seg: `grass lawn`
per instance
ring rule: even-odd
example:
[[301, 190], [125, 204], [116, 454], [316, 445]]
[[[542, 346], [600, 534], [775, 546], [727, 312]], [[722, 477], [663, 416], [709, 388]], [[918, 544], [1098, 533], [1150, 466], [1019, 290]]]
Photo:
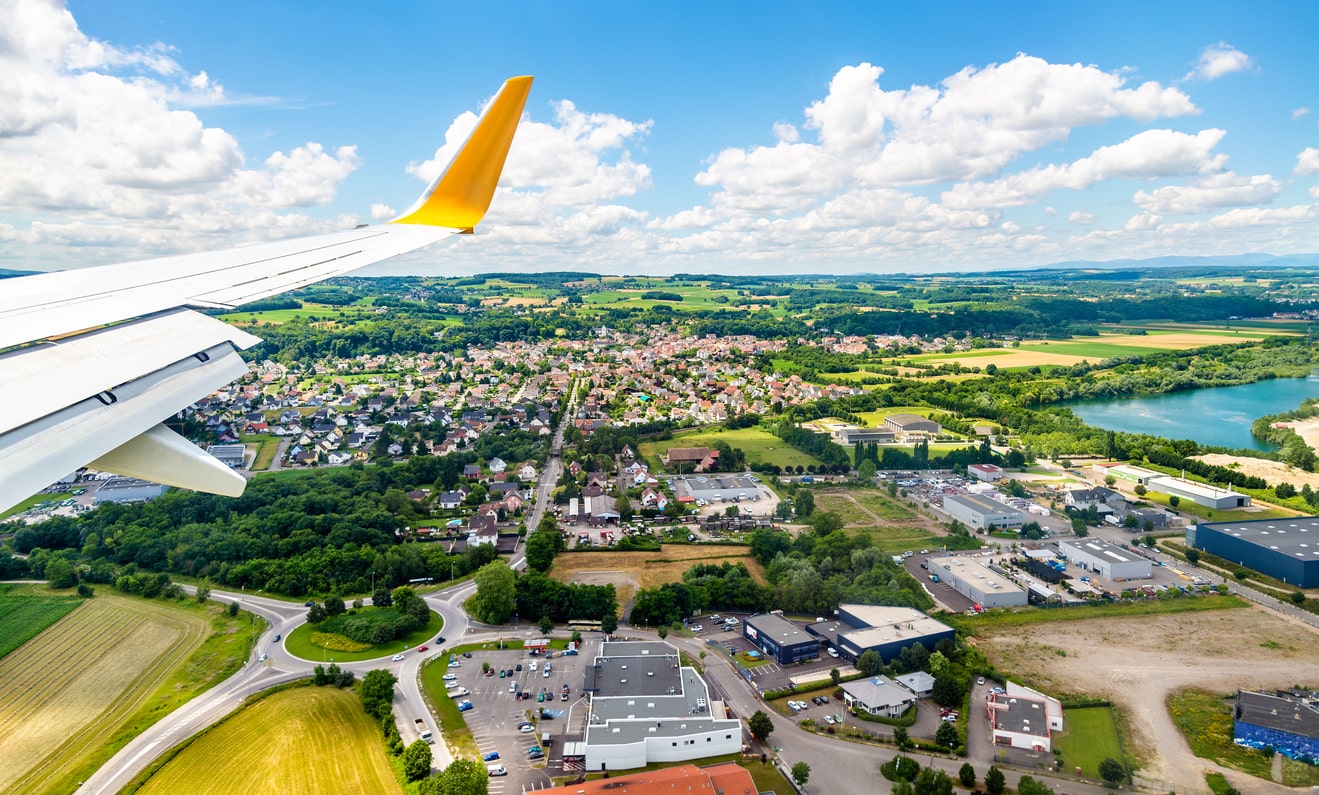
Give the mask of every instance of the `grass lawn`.
[[85, 601], [79, 597], [52, 593], [38, 586], [22, 586], [4, 583], [0, 588], [0, 659], [13, 651], [71, 612]]
[[[443, 739], [454, 756], [480, 760], [480, 752], [462, 713], [457, 709], [456, 700], [446, 696], [447, 683], [442, 680], [443, 675], [449, 672], [447, 665], [447, 656], [437, 658], [421, 669], [421, 687], [430, 707], [439, 722]], [[471, 649], [475, 658], [462, 660], [465, 668], [480, 670], [479, 648], [467, 647], [457, 647], [451, 651], [458, 653]], [[491, 719], [487, 714], [484, 719]]]
[[912, 414], [927, 417], [935, 413], [947, 413], [943, 410], [926, 406], [899, 406], [886, 408], [882, 411], [862, 412], [857, 415], [863, 420], [864, 427], [882, 427], [886, 418], [896, 414]]
[[1095, 361], [1127, 355], [1156, 353], [1165, 350], [1154, 344], [1155, 338], [1150, 336], [1151, 345], [1143, 346], [1118, 344], [1100, 341], [1051, 341], [1046, 344], [1022, 344], [1019, 350], [1069, 355], [1082, 357]]
[[888, 525], [879, 525], [850, 532], [869, 534], [876, 547], [888, 554], [892, 554], [909, 550], [914, 551], [926, 548], [934, 549], [941, 548], [945, 543], [943, 538], [934, 535], [920, 528]]
[[[336, 306], [304, 302], [302, 309], [286, 309], [255, 312], [241, 310], [220, 315], [219, 318], [235, 326], [243, 326], [259, 323], [282, 324], [295, 319], [308, 319], [314, 317], [321, 321], [351, 321], [365, 317], [375, 317], [374, 312], [370, 308], [354, 306]], [[341, 312], [345, 317], [341, 318]]]
[[862, 492], [855, 495], [862, 505], [883, 519], [891, 521], [904, 521], [916, 518], [915, 512], [898, 501], [876, 492]]
[[867, 514], [859, 505], [846, 494], [838, 493], [815, 493], [815, 510], [836, 513], [842, 518], [845, 526], [872, 526], [875, 522], [871, 515]]
[[268, 470], [272, 463], [280, 442], [280, 437], [270, 434], [252, 434], [243, 437], [243, 443], [248, 444], [256, 444], [256, 450], [251, 468], [253, 471]]
[[443, 619], [432, 610], [426, 627], [414, 631], [403, 638], [374, 646], [367, 650], [358, 652], [351, 652], [339, 650], [329, 650], [312, 642], [311, 637], [314, 630], [312, 625], [304, 623], [291, 632], [284, 641], [287, 651], [297, 657], [313, 662], [328, 661], [333, 660], [337, 662], [353, 662], [380, 658], [403, 652], [415, 653], [414, 649], [433, 640], [443, 628]]
[[324, 687], [300, 687], [273, 694], [239, 711], [191, 742], [152, 776], [138, 792], [142, 794], [204, 792], [217, 795], [260, 792], [317, 793], [403, 793], [389, 764], [378, 726], [363, 710], [354, 692]]
[[1099, 779], [1098, 766], [1103, 759], [1110, 758], [1120, 761], [1124, 760], [1111, 707], [1097, 706], [1064, 709], [1065, 731], [1055, 736], [1054, 747], [1061, 751], [1065, 771], [1070, 774], [1075, 767], [1080, 767], [1083, 776], [1093, 779]]
[[720, 439], [744, 452], [748, 464], [760, 463], [784, 466], [808, 466], [821, 464], [818, 459], [796, 449], [766, 430], [752, 427], [729, 431], [725, 430], [703, 431], [679, 434], [666, 441], [642, 443], [640, 453], [646, 457], [657, 456], [673, 447], [686, 447], [711, 446]]
[[1288, 509], [1269, 506], [1257, 503], [1249, 508], [1215, 509], [1202, 506], [1187, 499], [1181, 499], [1175, 508], [1171, 507], [1167, 495], [1149, 491], [1140, 499], [1183, 514], [1189, 514], [1198, 518], [1220, 522], [1235, 520], [1247, 521], [1252, 520], [1290, 517], [1299, 515], [1299, 512]]
[[1237, 745], [1233, 742], [1233, 722], [1231, 702], [1216, 694], [1200, 689], [1188, 689], [1175, 692], [1167, 698], [1167, 706], [1170, 714], [1196, 756], [1213, 760], [1254, 776], [1269, 780], [1271, 775], [1271, 762], [1261, 751]]

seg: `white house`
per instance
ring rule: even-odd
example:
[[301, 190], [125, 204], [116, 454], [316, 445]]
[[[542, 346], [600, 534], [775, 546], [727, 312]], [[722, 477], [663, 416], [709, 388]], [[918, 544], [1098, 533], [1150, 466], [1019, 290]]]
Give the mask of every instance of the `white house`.
[[843, 683], [844, 699], [848, 706], [875, 716], [898, 717], [905, 713], [915, 702], [917, 697], [913, 692], [882, 676], [877, 676], [872, 678]]

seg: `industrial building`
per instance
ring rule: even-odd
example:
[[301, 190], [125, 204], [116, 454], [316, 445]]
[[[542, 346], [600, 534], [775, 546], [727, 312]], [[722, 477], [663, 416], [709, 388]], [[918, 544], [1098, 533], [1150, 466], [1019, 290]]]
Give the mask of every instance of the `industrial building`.
[[1301, 588], [1319, 587], [1319, 516], [1299, 516], [1274, 519], [1204, 523], [1188, 528], [1186, 538], [1188, 545]]
[[244, 466], [245, 460], [246, 446], [242, 444], [217, 444], [207, 446], [206, 452], [230, 468], [239, 469]]
[[1252, 504], [1251, 497], [1228, 489], [1223, 489], [1206, 484], [1168, 476], [1149, 479], [1147, 486], [1150, 490], [1167, 495], [1174, 495], [1211, 509], [1222, 510], [1234, 508], [1247, 507]]
[[905, 607], [844, 604], [838, 608], [838, 619], [813, 623], [806, 627], [807, 632], [823, 640], [838, 651], [842, 657], [854, 662], [867, 650], [874, 650], [886, 664], [897, 658], [905, 648], [920, 643], [928, 652], [932, 652], [941, 640], [955, 641], [955, 630], [915, 609]]
[[780, 664], [784, 665], [819, 658], [819, 639], [777, 613], [768, 613], [749, 617], [742, 624], [744, 637], [756, 645]]
[[678, 649], [663, 642], [604, 642], [593, 666], [587, 669], [585, 687], [591, 701], [583, 751], [586, 771], [630, 769], [663, 762], [677, 762], [738, 752], [742, 746], [742, 729], [740, 721], [725, 718], [725, 709], [721, 701], [712, 701], [706, 684], [694, 668], [681, 666]]
[[1271, 748], [1290, 758], [1313, 764], [1319, 763], [1319, 692], [1283, 691], [1268, 693], [1239, 690], [1234, 715], [1234, 743], [1255, 748]]
[[999, 527], [1019, 527], [1025, 522], [1025, 514], [1010, 506], [989, 498], [975, 495], [966, 494], [944, 496], [942, 507], [944, 512], [972, 527], [979, 529], [987, 529]]
[[167, 490], [168, 486], [131, 478], [114, 478], [107, 481], [98, 488], [94, 497], [94, 503], [99, 504], [108, 502], [123, 503], [141, 502], [152, 500], [160, 496]]
[[1016, 697], [1005, 694], [991, 694], [986, 706], [994, 744], [1046, 753], [1051, 753], [1051, 731], [1049, 727], [1044, 702], [1038, 700]]
[[1163, 477], [1162, 473], [1141, 467], [1125, 464], [1105, 464], [1101, 463], [1092, 465], [1093, 471], [1102, 476], [1111, 475], [1118, 479], [1138, 485], [1148, 486], [1152, 478]]
[[842, 425], [833, 428], [830, 435], [834, 442], [844, 446], [849, 446], [861, 443], [891, 443], [895, 441], [895, 434], [893, 430], [888, 428], [865, 428], [849, 425]]
[[968, 475], [984, 482], [993, 482], [1004, 478], [1004, 472], [1003, 468], [992, 464], [969, 464], [967, 468]]
[[891, 430], [898, 436], [904, 439], [924, 438], [936, 435], [942, 430], [939, 423], [921, 415], [906, 413], [897, 413], [885, 418], [885, 427]]
[[737, 502], [745, 500], [756, 501], [760, 496], [759, 484], [744, 476], [729, 476], [717, 477], [678, 478], [672, 481], [672, 487], [675, 495], [681, 503], [686, 496], [694, 500], [699, 499], [711, 504], [719, 502]]
[[1027, 592], [1001, 574], [989, 568], [976, 559], [968, 556], [947, 556], [928, 559], [928, 570], [933, 575], [937, 575], [956, 590], [984, 607], [1022, 606], [1028, 603]]
[[1066, 539], [1059, 542], [1059, 548], [1061, 555], [1083, 570], [1092, 571], [1109, 580], [1120, 581], [1139, 579], [1149, 579], [1152, 575], [1152, 563], [1147, 559], [1098, 539], [1083, 538], [1081, 539]]

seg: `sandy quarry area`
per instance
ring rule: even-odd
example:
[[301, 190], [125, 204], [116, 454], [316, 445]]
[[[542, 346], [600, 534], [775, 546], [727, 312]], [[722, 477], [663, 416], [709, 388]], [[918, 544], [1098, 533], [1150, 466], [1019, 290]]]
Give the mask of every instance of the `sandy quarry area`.
[[1319, 417], [1295, 421], [1283, 424], [1290, 427], [1313, 449], [1319, 453]]
[[1278, 462], [1241, 456], [1234, 456], [1222, 454], [1207, 454], [1192, 457], [1207, 463], [1237, 469], [1246, 474], [1262, 478], [1270, 484], [1275, 485], [1281, 482], [1289, 483], [1299, 489], [1307, 483], [1314, 489], [1319, 490], [1319, 473], [1312, 473]]
[[[1141, 768], [1138, 775], [1153, 785], [1198, 791], [1204, 787], [1203, 770], [1219, 768], [1193, 755], [1168, 714], [1165, 701], [1170, 692], [1190, 685], [1229, 694], [1239, 688], [1270, 689], [1319, 681], [1319, 634], [1302, 624], [1255, 607], [1156, 616], [1091, 619], [1055, 622], [1002, 630], [998, 635], [977, 636], [983, 649], [1001, 670], [1021, 672], [1050, 691], [1106, 697], [1118, 704], [1126, 718]], [[1272, 791], [1268, 783], [1252, 779], [1252, 791]]]

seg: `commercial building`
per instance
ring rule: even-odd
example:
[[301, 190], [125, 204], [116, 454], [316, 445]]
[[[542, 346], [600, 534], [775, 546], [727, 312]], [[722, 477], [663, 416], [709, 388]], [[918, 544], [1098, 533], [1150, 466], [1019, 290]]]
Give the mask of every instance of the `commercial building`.
[[207, 446], [206, 452], [230, 468], [240, 469], [244, 466], [246, 447], [242, 444], [217, 444]]
[[757, 787], [749, 771], [733, 763], [725, 763], [706, 767], [685, 765], [601, 779], [537, 790], [537, 795], [601, 795], [606, 792], [615, 795], [671, 795], [681, 793], [695, 795], [744, 794], [755, 795]]
[[838, 651], [842, 657], [854, 662], [867, 650], [874, 650], [886, 664], [896, 658], [908, 647], [919, 643], [930, 653], [942, 639], [955, 640], [955, 631], [950, 627], [914, 609], [905, 607], [844, 604], [838, 608], [838, 619], [813, 623], [806, 627], [807, 632], [823, 640]]
[[939, 423], [920, 415], [906, 413], [892, 414], [885, 418], [885, 427], [889, 428], [898, 436], [904, 439], [923, 438], [929, 436], [937, 435], [941, 430]]
[[1148, 486], [1152, 478], [1163, 477], [1162, 473], [1144, 468], [1126, 464], [1107, 464], [1099, 463], [1092, 466], [1093, 471], [1102, 476], [1111, 475], [1118, 479], [1138, 485]]
[[1004, 478], [1004, 472], [1003, 468], [992, 464], [972, 464], [967, 466], [968, 475], [984, 482], [993, 482]]
[[98, 504], [109, 502], [122, 503], [140, 502], [152, 500], [160, 496], [167, 490], [168, 486], [131, 478], [113, 478], [102, 484], [97, 490], [94, 496], [94, 502]]
[[935, 681], [933, 676], [924, 671], [917, 671], [912, 673], [896, 676], [895, 680], [919, 698], [931, 695]]
[[895, 432], [889, 428], [864, 428], [848, 425], [833, 427], [830, 435], [833, 440], [840, 445], [847, 446], [863, 443], [891, 443], [895, 441]]
[[700, 499], [711, 504], [722, 502], [738, 502], [746, 500], [754, 501], [759, 499], [760, 491], [757, 483], [746, 476], [728, 476], [713, 477], [679, 478], [672, 480], [672, 490], [681, 503], [684, 497], [689, 497], [693, 500]]
[[944, 496], [942, 507], [944, 512], [977, 529], [987, 529], [999, 527], [1020, 527], [1026, 519], [1024, 513], [1008, 505], [986, 497], [965, 494]]
[[1045, 701], [1008, 694], [991, 694], [986, 704], [987, 716], [990, 723], [993, 744], [1048, 753], [1052, 752], [1051, 733]]
[[895, 718], [904, 714], [917, 700], [916, 694], [883, 676], [877, 676], [871, 678], [847, 682], [842, 685], [845, 703], [854, 710], [863, 711], [870, 715]]
[[984, 607], [1022, 606], [1028, 603], [1027, 592], [998, 572], [984, 565], [977, 559], [965, 556], [947, 556], [928, 559], [928, 570], [950, 584], [956, 590]]
[[819, 655], [819, 639], [775, 612], [748, 617], [742, 624], [744, 637], [756, 645], [780, 664], [785, 665], [807, 660], [817, 659]]
[[1163, 476], [1150, 479], [1147, 485], [1150, 490], [1169, 495], [1174, 495], [1212, 509], [1226, 509], [1247, 507], [1252, 504], [1250, 496], [1227, 489], [1223, 489], [1206, 484], [1168, 476]]
[[742, 746], [742, 728], [739, 721], [725, 718], [723, 702], [711, 700], [706, 684], [694, 668], [681, 666], [677, 648], [663, 642], [604, 642], [593, 666], [587, 669], [585, 687], [591, 702], [583, 749], [585, 769], [589, 771], [629, 769], [664, 762], [675, 762], [739, 752]]
[[1269, 747], [1290, 758], [1313, 764], [1319, 763], [1319, 692], [1291, 691], [1279, 691], [1268, 693], [1239, 690], [1234, 715], [1234, 742], [1239, 745], [1260, 748]]
[[1092, 571], [1107, 579], [1118, 581], [1138, 579], [1149, 579], [1152, 575], [1152, 563], [1147, 559], [1098, 539], [1082, 538], [1084, 539], [1066, 539], [1059, 542], [1059, 548], [1061, 555], [1083, 570]]
[[1188, 545], [1301, 588], [1319, 587], [1319, 518], [1311, 515], [1262, 520], [1202, 523], [1188, 528], [1186, 535]]

